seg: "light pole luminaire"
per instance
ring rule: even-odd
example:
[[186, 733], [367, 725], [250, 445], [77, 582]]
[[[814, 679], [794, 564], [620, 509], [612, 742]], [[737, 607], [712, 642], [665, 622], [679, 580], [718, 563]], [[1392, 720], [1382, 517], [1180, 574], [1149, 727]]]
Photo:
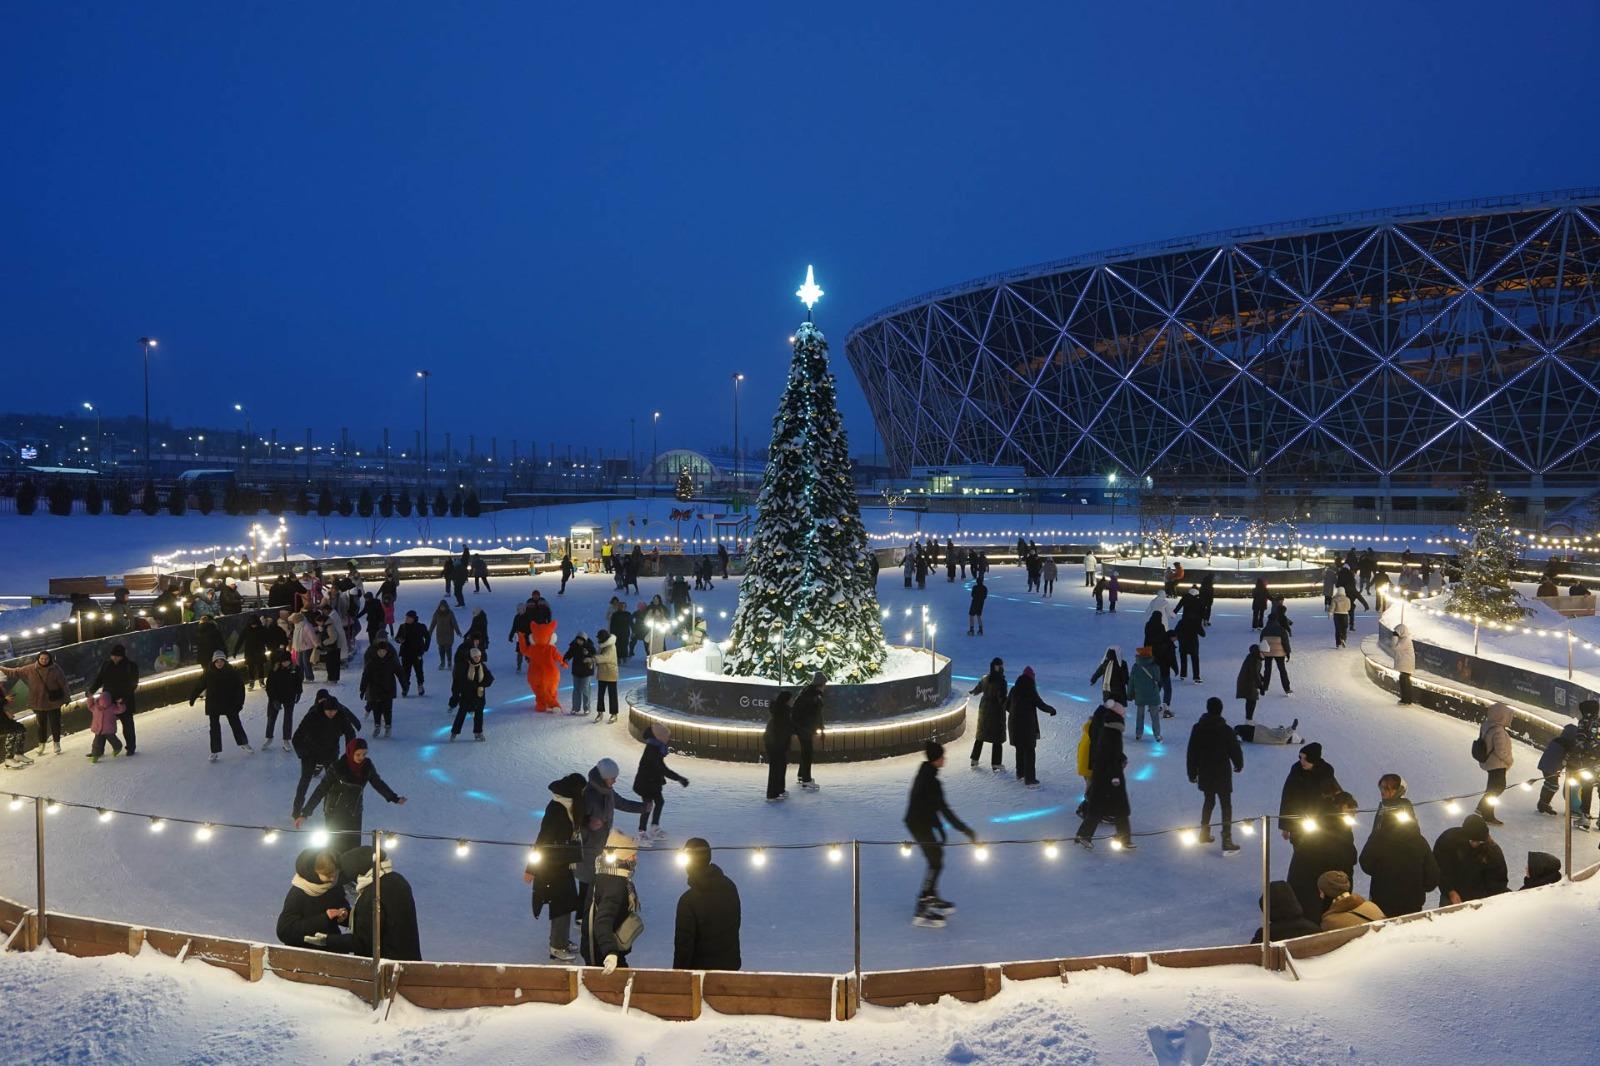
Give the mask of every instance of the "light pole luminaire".
[[251, 465], [251, 453], [253, 449], [253, 437], [250, 416], [245, 406], [236, 402], [233, 406], [235, 411], [243, 415], [245, 427], [244, 432], [244, 468], [248, 478]]
[[101, 415], [92, 402], [83, 402], [82, 407], [94, 414], [96, 430], [96, 467], [98, 472], [103, 464], [102, 455]]
[[151, 349], [158, 346], [158, 341], [150, 337], [141, 337], [139, 341], [141, 345], [143, 356], [144, 416], [144, 452], [146, 480], [152, 479], [152, 459], [150, 441], [150, 400], [149, 377], [149, 355]]
[[423, 478], [424, 488], [430, 487], [430, 469], [428, 465], [429, 447], [429, 380], [431, 376], [431, 371], [424, 369], [416, 372], [416, 376], [423, 381], [424, 402], [423, 407], [423, 425], [422, 446]]
[[741, 373], [733, 373], [732, 377], [733, 391], [733, 468], [735, 491], [742, 490], [742, 473], [739, 460], [739, 386], [746, 376]]

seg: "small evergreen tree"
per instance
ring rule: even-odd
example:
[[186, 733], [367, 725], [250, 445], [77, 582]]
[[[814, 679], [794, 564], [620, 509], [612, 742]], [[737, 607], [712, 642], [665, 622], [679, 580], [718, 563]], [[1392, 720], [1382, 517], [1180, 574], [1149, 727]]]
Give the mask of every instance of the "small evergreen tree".
[[129, 514], [133, 508], [133, 502], [131, 493], [126, 483], [119, 481], [114, 484], [110, 502], [110, 508], [113, 515], [123, 516]]
[[167, 501], [167, 510], [171, 515], [180, 516], [185, 513], [187, 506], [187, 492], [185, 487], [181, 485], [174, 485], [170, 491]]
[[332, 514], [335, 507], [335, 501], [332, 492], [327, 486], [323, 486], [318, 496], [316, 507], [317, 514], [322, 517], [327, 517]]
[[99, 515], [103, 512], [105, 502], [102, 490], [98, 480], [90, 482], [85, 495], [85, 509], [88, 514]]
[[435, 516], [443, 516], [448, 513], [450, 504], [442, 489], [437, 490], [433, 501], [432, 512]]
[[215, 507], [215, 498], [210, 486], [202, 485], [196, 495], [196, 508], [203, 515], [209, 515]]
[[463, 512], [467, 517], [474, 518], [479, 517], [482, 512], [481, 502], [475, 489], [469, 491], [463, 503]]
[[312, 510], [312, 504], [308, 492], [305, 488], [301, 488], [297, 493], [294, 504], [294, 509], [297, 514], [303, 516], [307, 515]]
[[73, 497], [71, 486], [63, 480], [58, 480], [52, 484], [49, 494], [48, 503], [50, 514], [61, 516], [70, 515], [72, 511]]
[[396, 507], [401, 517], [410, 517], [413, 510], [413, 502], [409, 490], [403, 488], [397, 502]]
[[348, 517], [354, 513], [355, 507], [347, 492], [341, 492], [337, 506], [338, 513], [344, 517]]
[[450, 501], [449, 508], [450, 515], [453, 517], [461, 517], [463, 512], [464, 505], [461, 493], [457, 490], [453, 495]]
[[269, 492], [266, 503], [268, 512], [275, 517], [281, 515], [285, 509], [286, 499], [283, 489], [274, 486]]
[[378, 512], [380, 516], [386, 519], [392, 517], [395, 511], [395, 499], [392, 493], [386, 487], [386, 489], [378, 501]]
[[141, 496], [141, 509], [147, 516], [154, 516], [160, 509], [160, 502], [154, 480], [146, 480], [143, 486]]
[[681, 469], [678, 475], [675, 487], [675, 496], [681, 502], [687, 502], [693, 499], [694, 486], [692, 476], [686, 467]]
[[31, 515], [35, 513], [37, 507], [38, 491], [32, 480], [25, 480], [16, 488], [15, 502], [16, 510], [19, 515]]
[[364, 486], [358, 496], [356, 507], [359, 517], [368, 518], [373, 514], [374, 502], [370, 487]]
[[243, 492], [235, 485], [230, 484], [225, 491], [223, 499], [224, 512], [231, 516], [240, 515], [243, 511]]
[[1518, 550], [1516, 539], [1509, 527], [1509, 514], [1505, 495], [1490, 489], [1485, 481], [1477, 481], [1465, 496], [1466, 514], [1461, 527], [1466, 538], [1458, 553], [1462, 575], [1453, 588], [1448, 605], [1449, 611], [1471, 617], [1503, 623], [1519, 621], [1528, 613], [1512, 585]]
[[426, 517], [428, 514], [428, 499], [425, 490], [419, 490], [415, 502], [415, 512], [418, 517]]

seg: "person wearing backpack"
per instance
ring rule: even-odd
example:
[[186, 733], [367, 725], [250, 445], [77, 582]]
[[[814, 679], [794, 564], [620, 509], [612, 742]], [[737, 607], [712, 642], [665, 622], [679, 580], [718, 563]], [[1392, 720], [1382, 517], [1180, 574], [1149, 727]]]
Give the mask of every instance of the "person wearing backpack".
[[597, 648], [584, 632], [580, 632], [569, 644], [563, 658], [571, 670], [573, 681], [572, 704], [569, 715], [586, 715], [590, 708], [592, 680], [596, 670]]
[[1508, 771], [1514, 760], [1509, 729], [1513, 715], [1512, 709], [1504, 703], [1496, 703], [1487, 710], [1478, 738], [1473, 742], [1471, 754], [1487, 775], [1486, 787], [1476, 811], [1490, 825], [1504, 824], [1496, 816], [1496, 809], [1501, 794], [1505, 791]]

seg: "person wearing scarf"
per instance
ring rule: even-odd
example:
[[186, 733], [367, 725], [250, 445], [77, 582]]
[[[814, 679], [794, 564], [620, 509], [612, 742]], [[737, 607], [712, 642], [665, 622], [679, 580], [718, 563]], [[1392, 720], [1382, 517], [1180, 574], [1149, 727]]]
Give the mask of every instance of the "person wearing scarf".
[[367, 757], [367, 740], [358, 736], [347, 740], [344, 756], [329, 767], [307, 801], [300, 815], [295, 818], [295, 828], [299, 827], [325, 798], [324, 825], [330, 836], [329, 848], [339, 855], [360, 845], [362, 839], [364, 795], [368, 783], [389, 802], [404, 805], [407, 798], [397, 794], [380, 776], [373, 761]]

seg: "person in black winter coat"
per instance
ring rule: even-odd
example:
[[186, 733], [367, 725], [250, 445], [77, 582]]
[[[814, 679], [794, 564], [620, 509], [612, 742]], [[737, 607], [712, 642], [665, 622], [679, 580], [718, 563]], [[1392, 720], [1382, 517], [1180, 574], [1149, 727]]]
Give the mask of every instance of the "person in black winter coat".
[[277, 720], [281, 712], [283, 720], [281, 738], [284, 750], [289, 750], [291, 736], [294, 732], [294, 708], [303, 694], [303, 679], [300, 671], [286, 651], [276, 653], [272, 668], [265, 678], [265, 685], [267, 700], [267, 725], [263, 746], [268, 747], [273, 739]]
[[1215, 596], [1214, 585], [1214, 576], [1208, 572], [1201, 576], [1199, 587], [1199, 595], [1201, 618], [1206, 627], [1210, 625]]
[[294, 731], [291, 745], [301, 761], [301, 772], [294, 799], [291, 817], [300, 818], [310, 781], [339, 758], [343, 743], [356, 736], [361, 727], [360, 720], [324, 689], [318, 691], [311, 708]]
[[1242, 749], [1238, 738], [1223, 717], [1223, 701], [1216, 697], [1207, 699], [1205, 712], [1192, 728], [1186, 754], [1188, 779], [1203, 792], [1200, 843], [1210, 843], [1213, 839], [1209, 828], [1214, 805], [1220, 800], [1221, 812], [1221, 846], [1225, 855], [1239, 851], [1232, 838], [1233, 822], [1231, 800], [1232, 776], [1243, 771], [1244, 761]]
[[267, 643], [267, 628], [260, 615], [252, 615], [238, 635], [233, 651], [235, 655], [242, 655], [245, 661], [245, 675], [248, 688], [253, 689], [256, 684], [264, 681], [269, 667]]
[[616, 636], [619, 662], [626, 663], [634, 656], [636, 642], [633, 637], [633, 614], [619, 601], [615, 601], [615, 605], [609, 617], [607, 629]]
[[297, 856], [294, 877], [277, 921], [276, 934], [281, 943], [289, 946], [349, 954], [353, 947], [353, 938], [340, 927], [349, 923], [349, 912], [343, 892], [334, 891], [339, 881], [339, 865], [332, 853], [313, 848], [304, 850]]
[[1302, 825], [1298, 832], [1286, 878], [1296, 894], [1304, 914], [1313, 920], [1320, 922], [1328, 901], [1318, 892], [1318, 880], [1326, 872], [1336, 870], [1352, 878], [1358, 859], [1352, 827], [1343, 820], [1345, 816], [1354, 814], [1358, 806], [1349, 793], [1339, 792], [1327, 801], [1324, 814], [1315, 818], [1315, 829]]
[[805, 790], [816, 791], [819, 787], [812, 777], [812, 767], [814, 738], [823, 732], [823, 695], [827, 680], [826, 675], [819, 671], [795, 696], [792, 715], [799, 749], [797, 772], [797, 781]]
[[1499, 845], [1491, 837], [1487, 823], [1475, 812], [1464, 817], [1462, 825], [1445, 830], [1436, 840], [1433, 848], [1439, 869], [1439, 905], [1444, 906], [1488, 897], [1508, 891], [1508, 874], [1504, 855]]
[[991, 660], [988, 673], [971, 689], [971, 694], [981, 694], [973, 745], [970, 758], [973, 767], [977, 768], [984, 743], [992, 744], [991, 771], [998, 773], [1002, 768], [1002, 751], [1006, 738], [1006, 714], [1008, 690], [1002, 658], [997, 657]]
[[944, 925], [944, 917], [955, 905], [937, 895], [938, 880], [943, 868], [943, 848], [947, 839], [946, 822], [975, 842], [977, 838], [976, 832], [960, 819], [948, 805], [937, 773], [945, 764], [945, 751], [941, 744], [931, 740], [924, 743], [925, 761], [919, 767], [910, 792], [904, 823], [923, 852], [927, 867], [917, 900], [913, 919], [919, 924], [937, 926]]
[[628, 917], [641, 911], [633, 878], [638, 853], [620, 831], [608, 839], [608, 848], [614, 861], [596, 866], [589, 892], [583, 923], [583, 957], [590, 965], [602, 965], [604, 973], [610, 974], [619, 966], [625, 968], [632, 945], [624, 945], [617, 934]]
[[1123, 747], [1124, 717], [1115, 710], [1120, 705], [1108, 704], [1099, 728], [1092, 731], [1091, 780], [1085, 803], [1085, 815], [1075, 835], [1075, 843], [1092, 850], [1094, 832], [1102, 821], [1111, 821], [1115, 828], [1115, 840], [1125, 849], [1134, 849], [1129, 818], [1131, 811], [1126, 785], [1125, 770], [1127, 762]]
[[1265, 615], [1270, 603], [1270, 597], [1268, 588], [1264, 579], [1258, 578], [1255, 583], [1251, 594], [1252, 630], [1258, 630], [1262, 628]]
[[392, 707], [401, 685], [400, 666], [393, 655], [390, 645], [380, 640], [374, 644], [361, 676], [358, 694], [373, 717], [374, 736], [392, 735]]
[[1120, 657], [1119, 649], [1113, 645], [1107, 648], [1105, 656], [1090, 678], [1090, 683], [1101, 682], [1102, 702], [1112, 700], [1124, 706], [1128, 705], [1129, 667]]
[[781, 690], [773, 699], [768, 709], [769, 716], [763, 735], [763, 743], [768, 769], [766, 799], [771, 803], [787, 797], [786, 784], [789, 751], [794, 730], [791, 711], [792, 693]]
[[980, 575], [972, 586], [969, 603], [969, 624], [968, 635], [983, 635], [983, 610], [988, 594], [988, 589]]
[[[1294, 891], [1286, 881], [1272, 881], [1269, 885], [1269, 913], [1271, 924], [1271, 935], [1274, 942], [1322, 932], [1320, 922], [1311, 920], [1304, 914]], [[1250, 943], [1260, 943], [1263, 938], [1263, 930], [1258, 927]], [[1258, 896], [1258, 913], [1260, 909], [1260, 901]]]
[[712, 850], [706, 839], [695, 837], [685, 843], [687, 889], [680, 897], [677, 905], [672, 968], [702, 971], [738, 971], [742, 965], [740, 946], [741, 904], [737, 887], [718, 865], [711, 862]]
[[396, 961], [421, 961], [420, 936], [414, 895], [409, 881], [393, 870], [388, 851], [384, 852], [379, 868], [375, 871], [371, 847], [356, 847], [340, 854], [339, 865], [344, 878], [355, 880], [357, 896], [351, 919], [352, 940], [355, 954], [372, 956], [374, 945], [373, 929], [377, 902], [373, 887], [374, 879], [378, 880], [381, 893], [381, 922], [377, 948], [381, 958]]
[[647, 810], [639, 814], [639, 842], [647, 846], [647, 830], [653, 825], [653, 832], [648, 833], [648, 839], [660, 839], [666, 835], [660, 827], [660, 816], [664, 801], [663, 791], [666, 779], [674, 780], [684, 787], [689, 787], [689, 779], [673, 771], [665, 762], [668, 751], [669, 729], [664, 723], [657, 722], [651, 725], [643, 741], [643, 747], [633, 783], [633, 790], [646, 804]]
[[1033, 667], [1027, 666], [1007, 696], [1007, 724], [1011, 742], [1015, 750], [1016, 776], [1031, 789], [1039, 788], [1035, 765], [1036, 747], [1041, 734], [1037, 712], [1041, 710], [1054, 717], [1058, 712], [1039, 697]]
[[1521, 886], [1523, 890], [1561, 883], [1562, 878], [1561, 861], [1555, 856], [1545, 852], [1529, 851], [1525, 877]]
[[1372, 830], [1358, 857], [1361, 869], [1372, 879], [1366, 897], [1389, 917], [1420, 912], [1425, 908], [1428, 894], [1438, 887], [1440, 874], [1438, 863], [1430, 846], [1420, 831], [1411, 802], [1402, 798], [1385, 800], [1375, 816]]
[[103, 690], [115, 701], [120, 702], [123, 708], [118, 717], [126, 747], [125, 755], [132, 756], [136, 752], [136, 735], [134, 719], [139, 673], [138, 665], [128, 657], [124, 645], [118, 644], [112, 647], [108, 658], [97, 673], [88, 690], [92, 692]]
[[1254, 713], [1258, 700], [1265, 693], [1261, 682], [1263, 667], [1260, 647], [1258, 643], [1252, 642], [1239, 670], [1236, 680], [1236, 698], [1245, 701], [1245, 721], [1253, 720]]
[[1152, 658], [1160, 672], [1162, 712], [1165, 716], [1172, 700], [1172, 675], [1177, 670], [1178, 664], [1173, 642], [1174, 634], [1167, 629], [1163, 613], [1159, 610], [1153, 610], [1147, 619], [1144, 631], [1145, 646], [1151, 647]]
[[383, 604], [373, 594], [367, 593], [360, 613], [366, 624], [366, 630], [369, 643], [374, 645], [385, 639], [388, 632], [388, 625]]
[[484, 741], [483, 723], [487, 689], [493, 684], [495, 679], [480, 649], [470, 648], [466, 659], [457, 665], [453, 676], [450, 703], [456, 707], [456, 714], [451, 728], [450, 739], [452, 743], [460, 733], [468, 713], [473, 716], [474, 741]]
[[1279, 827], [1284, 839], [1297, 843], [1305, 828], [1303, 822], [1305, 818], [1318, 819], [1326, 814], [1329, 799], [1340, 790], [1333, 766], [1322, 759], [1322, 744], [1313, 742], [1305, 745], [1300, 749], [1297, 760], [1288, 773], [1281, 793], [1279, 817]]
[[1201, 684], [1199, 648], [1199, 640], [1205, 636], [1204, 618], [1197, 589], [1191, 589], [1184, 595], [1183, 604], [1186, 608], [1181, 614], [1174, 628], [1177, 641], [1179, 661], [1179, 678], [1188, 678], [1191, 665], [1195, 684]]
[[211, 762], [217, 761], [221, 750], [221, 719], [226, 718], [237, 746], [252, 754], [254, 750], [248, 743], [246, 734], [239, 717], [245, 702], [245, 691], [242, 679], [238, 673], [228, 662], [224, 652], [218, 649], [192, 692], [188, 702], [192, 707], [201, 696], [205, 695], [205, 711], [209, 724]]
[[415, 673], [419, 697], [425, 695], [424, 658], [432, 643], [428, 627], [420, 622], [416, 611], [408, 611], [405, 615], [405, 621], [398, 627], [395, 638], [399, 657], [401, 692], [408, 697], [411, 674]]
[[548, 908], [550, 925], [549, 947], [550, 959], [559, 962], [572, 962], [577, 956], [570, 938], [572, 917], [581, 904], [572, 866], [580, 860], [580, 852], [576, 842], [575, 809], [581, 804], [586, 785], [583, 775], [572, 773], [549, 784], [552, 797], [541, 820], [534, 848], [537, 862], [531, 858], [524, 872], [524, 881], [532, 885], [532, 911], [535, 918], [540, 916], [541, 909]]
[[363, 823], [365, 787], [369, 784], [389, 803], [404, 805], [407, 798], [394, 792], [377, 772], [375, 765], [367, 756], [367, 743], [364, 738], [356, 737], [347, 742], [344, 757], [330, 765], [294, 822], [297, 829], [325, 799], [324, 825], [330, 836], [330, 848], [339, 854], [360, 845]]
[[208, 614], [198, 617], [193, 637], [196, 661], [202, 664], [209, 663], [217, 652], [223, 652], [226, 659], [226, 640], [222, 630], [217, 626], [213, 617]]

